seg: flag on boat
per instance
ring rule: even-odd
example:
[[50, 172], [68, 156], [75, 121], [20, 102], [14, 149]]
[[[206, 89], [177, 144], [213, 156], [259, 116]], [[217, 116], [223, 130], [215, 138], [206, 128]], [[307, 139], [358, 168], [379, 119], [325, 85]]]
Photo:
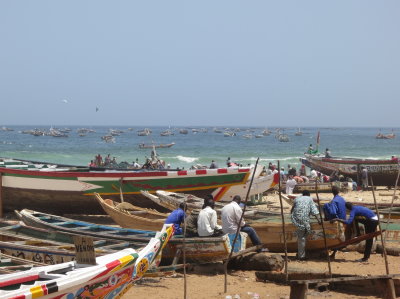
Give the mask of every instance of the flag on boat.
[[320, 132], [319, 130], [317, 134], [316, 145], [316, 149], [318, 152], [320, 141]]

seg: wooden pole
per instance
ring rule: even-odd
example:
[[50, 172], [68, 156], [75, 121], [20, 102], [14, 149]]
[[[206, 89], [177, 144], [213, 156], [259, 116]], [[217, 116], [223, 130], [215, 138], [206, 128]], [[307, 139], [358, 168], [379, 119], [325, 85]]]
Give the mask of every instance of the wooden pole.
[[287, 282], [288, 280], [288, 263], [287, 244], [286, 235], [285, 222], [283, 208], [282, 196], [281, 191], [281, 175], [280, 170], [281, 170], [280, 166], [280, 162], [278, 159], [278, 167], [279, 181], [278, 179], [279, 192], [280, 208], [282, 223], [282, 228], [284, 244], [285, 256], [285, 278]]
[[122, 187], [123, 182], [123, 178], [121, 177], [119, 181], [120, 183], [120, 189], [119, 187], [120, 191], [120, 198], [121, 202], [124, 202], [123, 194]]
[[331, 263], [329, 253], [327, 247], [326, 233], [325, 231], [324, 222], [322, 218], [322, 214], [320, 201], [318, 191], [318, 183], [316, 180], [315, 184], [316, 196], [317, 196], [318, 208], [320, 216], [320, 219], [323, 231], [324, 241], [325, 252], [326, 252], [328, 264], [329, 274], [332, 279], [332, 277]]
[[0, 218], [4, 217], [3, 216], [3, 201], [2, 194], [3, 188], [2, 177], [3, 175], [0, 171]]
[[[372, 176], [369, 178], [371, 179], [371, 183], [373, 196], [375, 208], [377, 214], [378, 220], [378, 226], [380, 231], [382, 231], [381, 225], [380, 222], [380, 216], [376, 199], [373, 181]], [[380, 234], [380, 237], [382, 245], [384, 260], [385, 260], [386, 274], [389, 275], [389, 268], [388, 263], [386, 250], [385, 245], [385, 241], [383, 235], [384, 234]]]
[[[187, 299], [187, 285], [186, 266], [186, 222], [184, 218], [183, 240], [183, 244], [182, 248], [183, 256], [183, 264], [184, 282], [184, 299]], [[184, 197], [184, 206], [185, 218], [186, 218], [186, 197]]]
[[[399, 167], [395, 184], [394, 191], [390, 207], [388, 217], [386, 222], [386, 226], [387, 228], [389, 224], [391, 219], [391, 212], [393, 208], [395, 197], [396, 199], [396, 192], [399, 179], [400, 175], [400, 169]], [[384, 239], [385, 242], [387, 234], [385, 234]]]
[[251, 189], [258, 163], [259, 159], [259, 156], [256, 161], [249, 186], [246, 196], [245, 201], [245, 205], [242, 212], [241, 216], [238, 222], [238, 226], [233, 243], [232, 244], [230, 253], [227, 259], [224, 263], [224, 293], [228, 292], [227, 291], [227, 270], [228, 264], [232, 256], [235, 244], [239, 234], [240, 230], [241, 229], [240, 224], [243, 218], [245, 211], [246, 211], [247, 203], [249, 195]]

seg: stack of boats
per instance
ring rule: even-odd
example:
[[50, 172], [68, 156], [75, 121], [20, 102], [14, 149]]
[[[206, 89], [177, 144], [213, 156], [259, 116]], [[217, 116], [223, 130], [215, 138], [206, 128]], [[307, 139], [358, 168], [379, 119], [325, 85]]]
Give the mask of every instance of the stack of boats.
[[43, 266], [39, 263], [35, 263], [36, 267], [23, 271], [14, 272], [0, 276], [0, 298], [36, 298], [40, 297], [53, 298], [90, 298], [94, 297], [109, 298], [113, 298], [125, 292], [132, 286], [132, 282], [139, 280], [150, 268], [158, 266], [162, 250], [174, 233], [173, 225], [165, 225], [160, 232], [157, 232], [153, 237], [148, 240], [146, 245], [140, 248], [128, 248], [110, 253], [97, 257], [93, 265], [79, 263], [75, 260], [56, 264]]

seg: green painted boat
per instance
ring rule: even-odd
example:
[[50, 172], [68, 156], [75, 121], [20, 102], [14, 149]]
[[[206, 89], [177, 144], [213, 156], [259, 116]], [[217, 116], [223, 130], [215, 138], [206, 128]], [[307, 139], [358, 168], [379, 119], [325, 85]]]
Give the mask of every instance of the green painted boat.
[[212, 193], [217, 200], [223, 200], [229, 193], [229, 189], [238, 185], [245, 185], [249, 177], [251, 168], [231, 168], [188, 170], [146, 170], [128, 169], [124, 170], [102, 169], [91, 169], [87, 167], [60, 165], [3, 158], [0, 162], [0, 173], [2, 174], [1, 187], [3, 206], [4, 211], [11, 211], [25, 208], [57, 214], [74, 213], [92, 214], [99, 213], [104, 213], [93, 196], [95, 192], [105, 197], [119, 201], [123, 195], [124, 200], [138, 206], [154, 208], [154, 204], [139, 193], [142, 190], [148, 190], [151, 194], [157, 190], [187, 193], [202, 197]]

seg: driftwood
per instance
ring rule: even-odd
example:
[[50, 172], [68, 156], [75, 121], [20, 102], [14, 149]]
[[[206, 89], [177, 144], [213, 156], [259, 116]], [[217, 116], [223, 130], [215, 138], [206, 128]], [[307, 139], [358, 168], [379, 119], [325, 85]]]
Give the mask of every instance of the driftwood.
[[[294, 269], [289, 267], [288, 272], [288, 280], [292, 280], [315, 279], [330, 278], [329, 272], [325, 271], [309, 269], [301, 268], [303, 269]], [[278, 283], [282, 283], [287, 284], [286, 278], [286, 274], [282, 272], [272, 271], [257, 271], [255, 273], [257, 281], [264, 281], [262, 282], [271, 281]]]
[[267, 255], [263, 253], [257, 253], [251, 252], [235, 258], [230, 261], [228, 267], [232, 269], [243, 270], [247, 270], [270, 271], [281, 271], [284, 266], [284, 261], [280, 254]]
[[339, 292], [343, 292], [361, 295], [375, 295], [387, 299], [394, 299], [399, 291], [398, 284], [399, 274], [395, 275], [367, 276], [340, 277], [325, 279], [292, 280], [290, 283], [291, 288], [290, 299], [302, 299], [307, 298], [307, 294], [309, 287], [323, 285], [329, 289], [334, 289]]

